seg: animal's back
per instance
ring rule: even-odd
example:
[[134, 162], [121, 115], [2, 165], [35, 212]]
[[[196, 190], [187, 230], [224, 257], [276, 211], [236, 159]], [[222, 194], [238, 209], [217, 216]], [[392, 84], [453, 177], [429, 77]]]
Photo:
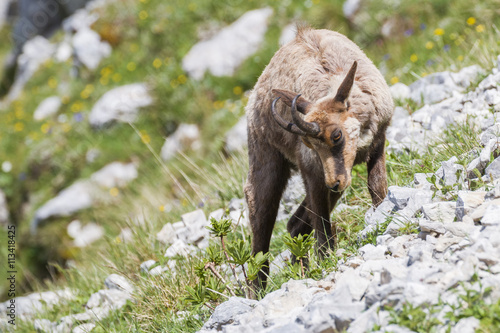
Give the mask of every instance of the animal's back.
[[[272, 117], [270, 107], [273, 98], [271, 89], [283, 89], [302, 94], [307, 100], [315, 101], [331, 93], [335, 93], [354, 61], [359, 62], [354, 85], [350, 96], [350, 104], [360, 106], [352, 109], [356, 111], [354, 116], [360, 121], [362, 130], [369, 136], [374, 136], [381, 130], [385, 130], [389, 123], [392, 116], [394, 107], [388, 87], [383, 77], [374, 64], [356, 44], [340, 33], [328, 30], [317, 30], [309, 28], [299, 28], [296, 38], [278, 50], [260, 77], [250, 97], [247, 107], [247, 114], [250, 128], [253, 127], [263, 137], [267, 136], [265, 129], [271, 127], [270, 132], [280, 132], [279, 137], [273, 136], [268, 141], [282, 141], [290, 147], [297, 138], [280, 130]], [[291, 119], [283, 104], [277, 111], [286, 119]]]

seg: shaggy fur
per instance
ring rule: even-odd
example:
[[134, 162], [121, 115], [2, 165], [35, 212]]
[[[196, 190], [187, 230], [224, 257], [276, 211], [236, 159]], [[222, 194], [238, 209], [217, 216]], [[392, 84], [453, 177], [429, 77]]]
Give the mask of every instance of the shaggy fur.
[[[248, 123], [249, 171], [245, 190], [253, 236], [253, 252], [267, 252], [281, 197], [292, 169], [300, 169], [306, 190], [306, 198], [287, 224], [292, 236], [309, 233], [314, 229], [321, 253], [333, 246], [333, 237], [329, 217], [331, 212], [342, 193], [351, 183], [351, 170], [353, 165], [366, 162], [368, 167], [368, 185], [374, 206], [378, 205], [386, 195], [387, 189], [385, 162], [385, 132], [392, 116], [394, 107], [388, 87], [382, 75], [358, 46], [341, 34], [333, 31], [301, 28], [295, 39], [278, 50], [260, 77], [250, 97], [246, 108]], [[280, 127], [273, 117], [270, 106], [274, 98], [281, 97], [276, 106], [277, 113], [288, 122], [292, 123], [290, 112], [291, 99], [298, 94], [303, 94], [297, 101], [297, 109], [305, 114], [304, 120], [318, 124], [321, 131], [318, 137], [296, 135]], [[264, 281], [267, 270], [259, 276]], [[342, 137], [337, 142], [338, 133], [342, 133]]]

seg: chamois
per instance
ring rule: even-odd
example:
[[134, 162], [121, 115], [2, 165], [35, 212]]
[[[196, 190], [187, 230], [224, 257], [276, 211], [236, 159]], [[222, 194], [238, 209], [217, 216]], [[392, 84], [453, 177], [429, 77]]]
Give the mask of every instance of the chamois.
[[[378, 206], [387, 194], [387, 185], [385, 159], [385, 133], [392, 117], [394, 106], [387, 84], [379, 71], [358, 46], [342, 34], [327, 30], [315, 30], [311, 28], [299, 28], [296, 38], [278, 50], [258, 80], [250, 96], [246, 109], [248, 125], [249, 171], [244, 191], [248, 205], [250, 222], [253, 234], [252, 247], [253, 252], [268, 252], [272, 233], [281, 197], [293, 169], [300, 171], [306, 191], [305, 198], [288, 222], [287, 228], [292, 237], [302, 234], [309, 234], [314, 229], [320, 255], [324, 255], [328, 249], [333, 247], [333, 237], [330, 216], [332, 210], [344, 191], [351, 183], [351, 172], [354, 165], [366, 162], [368, 173], [368, 188], [374, 206]], [[265, 284], [268, 267], [259, 273], [259, 280]]]

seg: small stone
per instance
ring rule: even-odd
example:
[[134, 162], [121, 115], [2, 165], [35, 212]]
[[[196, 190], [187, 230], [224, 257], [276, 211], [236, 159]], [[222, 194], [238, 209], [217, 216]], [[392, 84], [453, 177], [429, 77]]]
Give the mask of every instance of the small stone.
[[441, 237], [439, 238], [438, 238], [435, 246], [435, 250], [439, 252], [443, 252], [451, 246], [455, 244], [457, 244], [463, 239], [460, 237], [453, 237], [445, 238]]
[[59, 110], [62, 104], [61, 99], [57, 96], [52, 96], [45, 99], [40, 103], [36, 109], [33, 114], [33, 118], [38, 121], [48, 118], [56, 114]]
[[427, 179], [433, 175], [432, 173], [416, 173], [414, 176], [414, 180], [415, 188], [419, 189], [430, 190], [434, 188], [434, 185], [430, 183]]
[[485, 175], [491, 176], [489, 177], [492, 179], [496, 179], [500, 177], [500, 157], [497, 157], [485, 170]]
[[54, 331], [54, 326], [56, 325], [49, 320], [47, 319], [35, 319], [34, 322], [34, 328], [37, 332], [41, 332], [50, 333]]
[[208, 219], [209, 223], [213, 217], [217, 221], [219, 220], [224, 216], [225, 212], [225, 210], [221, 208], [217, 210], [210, 213]]
[[156, 261], [154, 260], [148, 260], [142, 263], [141, 262], [140, 268], [141, 272], [146, 273], [148, 273], [151, 267], [156, 264]]
[[77, 31], [73, 37], [73, 41], [72, 41], [75, 54], [82, 63], [89, 69], [94, 70], [98, 67], [101, 60], [106, 57], [110, 55], [112, 50], [110, 45], [106, 42], [101, 41], [101, 39], [98, 33], [88, 28], [84, 28]]
[[247, 121], [246, 116], [243, 116], [225, 135], [225, 147], [226, 151], [230, 152], [234, 152], [242, 149], [247, 146]]
[[410, 93], [411, 91], [409, 87], [404, 84], [399, 82], [393, 85], [389, 88], [393, 99], [397, 99], [402, 100], [409, 98]]
[[405, 208], [411, 196], [413, 196], [417, 190], [412, 188], [403, 187], [395, 186], [390, 186], [388, 189], [388, 199], [393, 203], [394, 203], [396, 209], [399, 210]]
[[454, 156], [447, 161], [441, 163], [441, 167], [436, 172], [436, 176], [440, 178], [443, 185], [448, 186], [455, 186], [462, 181], [460, 177], [456, 175], [464, 171], [464, 167], [456, 163], [459, 160]]
[[253, 308], [258, 302], [254, 300], [247, 299], [236, 297], [232, 297], [225, 302], [219, 305], [212, 314], [207, 322], [203, 326], [202, 330], [214, 330], [221, 331], [225, 325], [238, 324], [237, 318], [239, 315], [247, 313], [253, 310]]
[[438, 234], [443, 234], [446, 232], [446, 228], [445, 228], [443, 223], [439, 222], [435, 222], [424, 219], [420, 219], [419, 222], [419, 226], [422, 232], [434, 232]]
[[95, 328], [96, 325], [93, 323], [84, 323], [86, 324], [82, 324], [74, 328], [73, 327], [72, 333], [86, 333], [91, 332], [92, 329]]
[[482, 218], [481, 219], [481, 224], [484, 225], [500, 225], [500, 205], [489, 205], [486, 209]]
[[359, 249], [359, 251], [365, 261], [370, 260], [381, 260], [386, 259], [385, 253], [387, 252], [387, 246], [383, 245], [377, 246], [375, 246], [371, 244], [367, 244]]
[[67, 227], [68, 235], [74, 239], [73, 244], [76, 247], [82, 248], [87, 246], [100, 239], [104, 234], [104, 228], [92, 222], [88, 223], [83, 226], [79, 220], [73, 220]]
[[422, 210], [424, 215], [427, 219], [432, 221], [446, 223], [450, 223], [455, 220], [456, 202], [437, 202], [433, 203], [426, 204], [422, 206]]
[[458, 321], [451, 330], [451, 333], [472, 333], [476, 332], [476, 330], [480, 325], [480, 320], [474, 317], [469, 317], [467, 318], [463, 318]]
[[126, 278], [120, 275], [116, 274], [110, 274], [105, 280], [105, 284], [108, 289], [114, 289], [124, 291], [128, 293], [133, 293], [134, 289], [134, 287], [130, 284]]
[[458, 194], [456, 206], [456, 215], [458, 220], [461, 221], [465, 215], [467, 215], [484, 202], [486, 193], [485, 191], [458, 191]]
[[173, 134], [166, 138], [164, 145], [162, 146], [160, 155], [163, 160], [166, 161], [170, 160], [180, 152], [182, 152], [187, 149], [196, 150], [201, 147], [200, 132], [198, 126], [194, 124], [181, 124]]
[[166, 250], [165, 255], [165, 257], [172, 258], [177, 256], [181, 256], [186, 257], [195, 252], [196, 248], [190, 245], [187, 245], [186, 243], [179, 239], [178, 239]]
[[369, 284], [370, 284], [370, 280], [359, 276], [357, 272], [354, 269], [350, 268], [344, 272], [339, 278], [336, 282], [337, 284], [337, 289], [347, 286], [349, 289], [353, 301], [359, 301], [362, 297], [367, 289]]
[[482, 217], [483, 217], [488, 206], [493, 205], [500, 205], [500, 198], [489, 201], [486, 201], [481, 205], [474, 210], [469, 216], [476, 222], [480, 221]]
[[170, 244], [175, 241], [176, 237], [176, 231], [171, 223], [168, 223], [163, 226], [164, 227], [160, 230], [161, 231], [157, 233], [156, 238], [158, 241], [164, 244]]

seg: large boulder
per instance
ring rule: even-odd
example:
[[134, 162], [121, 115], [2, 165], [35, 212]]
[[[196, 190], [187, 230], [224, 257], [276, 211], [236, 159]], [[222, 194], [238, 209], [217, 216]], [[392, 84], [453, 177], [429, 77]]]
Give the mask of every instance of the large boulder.
[[139, 108], [151, 105], [153, 101], [145, 84], [141, 83], [135, 83], [115, 88], [105, 93], [96, 103], [92, 109], [89, 118], [90, 124], [95, 127], [101, 127], [109, 124], [115, 121], [126, 122], [135, 122], [139, 109]]
[[243, 61], [256, 52], [264, 40], [264, 36], [267, 30], [269, 17], [273, 14], [273, 9], [265, 7], [261, 9], [253, 10], [246, 13], [237, 20], [227, 27], [223, 29], [210, 39], [200, 42], [193, 46], [183, 59], [182, 65], [184, 70], [193, 78], [198, 80], [203, 78], [206, 71], [210, 71], [214, 76], [230, 76]]
[[52, 96], [43, 100], [38, 106], [34, 112], [33, 117], [35, 120], [40, 121], [50, 117], [56, 114], [59, 110], [62, 104], [61, 99], [57, 96]]
[[102, 59], [110, 55], [112, 50], [110, 45], [106, 42], [102, 41], [98, 33], [89, 28], [85, 28], [76, 32], [72, 40], [72, 44], [74, 48], [74, 52], [79, 61], [89, 69], [94, 70], [97, 68]]

